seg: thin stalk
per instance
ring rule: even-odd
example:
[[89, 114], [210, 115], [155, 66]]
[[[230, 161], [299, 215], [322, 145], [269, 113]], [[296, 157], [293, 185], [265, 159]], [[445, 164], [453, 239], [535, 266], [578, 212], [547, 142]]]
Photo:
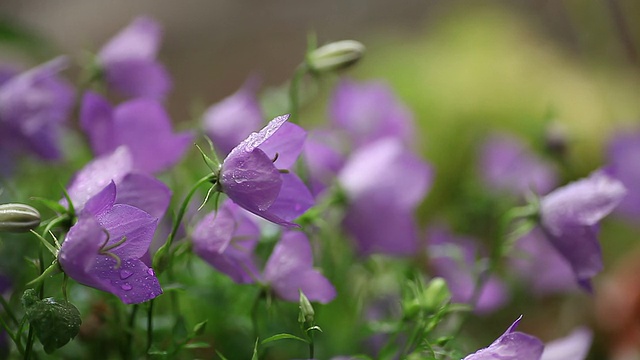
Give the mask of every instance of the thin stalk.
[[170, 234], [165, 244], [159, 249], [154, 258], [154, 266], [159, 273], [164, 270], [162, 266], [157, 265], [165, 260], [161, 258], [167, 255], [167, 263], [169, 263], [172, 255], [170, 250], [178, 230], [191, 199], [200, 186], [206, 183], [210, 183], [217, 180], [214, 174], [209, 174], [202, 178], [192, 187], [183, 201], [179, 209]]
[[16, 345], [17, 348], [21, 355], [24, 354], [24, 349], [22, 349], [21, 344], [17, 335], [12, 331], [11, 330], [2, 317], [0, 317], [0, 324], [5, 330], [5, 331], [12, 340]]
[[150, 349], [153, 342], [153, 315], [154, 299], [152, 299], [149, 303], [147, 318], [147, 342], [146, 353], [148, 353]]
[[300, 103], [299, 94], [300, 96], [300, 85], [303, 78], [305, 74], [308, 70], [306, 63], [302, 63], [297, 67], [291, 80], [289, 89], [290, 111], [290, 122], [295, 123], [299, 123], [298, 118]]
[[11, 308], [10, 304], [5, 300], [3, 296], [0, 295], [0, 302], [2, 305], [4, 309], [4, 310], [9, 316], [16, 326], [19, 326], [19, 322], [17, 319], [17, 318]]
[[134, 304], [131, 312], [129, 318], [127, 325], [127, 334], [125, 344], [125, 354], [124, 359], [128, 359], [132, 358], [132, 349], [134, 329], [134, 325], [135, 319], [139, 306], [139, 304]]

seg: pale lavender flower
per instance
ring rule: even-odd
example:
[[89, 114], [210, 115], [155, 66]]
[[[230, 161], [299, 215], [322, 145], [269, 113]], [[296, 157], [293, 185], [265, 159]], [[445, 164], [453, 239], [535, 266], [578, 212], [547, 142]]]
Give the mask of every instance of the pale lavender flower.
[[103, 70], [107, 84], [120, 93], [129, 97], [163, 98], [171, 88], [171, 80], [165, 68], [156, 59], [162, 35], [160, 25], [153, 19], [146, 17], [138, 17], [109, 41], [98, 53], [98, 61]]
[[530, 335], [520, 332], [514, 331], [522, 317], [521, 315], [506, 331], [506, 332], [493, 342], [489, 347], [479, 350], [473, 354], [467, 356], [462, 360], [539, 360], [543, 352], [544, 344], [538, 339]]
[[[460, 303], [470, 303], [473, 299], [474, 293], [479, 272], [476, 266], [479, 257], [483, 256], [478, 241], [472, 238], [452, 234], [447, 228], [440, 226], [432, 226], [428, 234], [428, 247], [431, 265], [434, 270], [434, 275], [445, 279], [451, 293], [453, 302]], [[495, 276], [491, 276], [482, 288], [476, 301], [474, 312], [479, 313], [485, 313], [493, 311], [504, 305], [508, 298], [508, 294], [505, 285]]]
[[274, 249], [265, 266], [263, 274], [263, 281], [267, 283], [275, 294], [281, 299], [292, 302], [299, 302], [299, 290], [301, 290], [310, 301], [316, 301], [322, 303], [328, 303], [336, 297], [336, 291], [332, 284], [319, 272], [313, 268], [313, 260], [311, 247], [305, 234], [299, 231], [286, 231]]
[[68, 66], [65, 58], [57, 58], [21, 74], [9, 77], [0, 86], [0, 152], [16, 155], [25, 152], [32, 153], [45, 160], [56, 160], [60, 158], [61, 154], [59, 146], [60, 131], [70, 112], [73, 100], [73, 90], [67, 83], [58, 77], [58, 73]]
[[263, 115], [256, 94], [256, 88], [258, 84], [255, 80], [250, 79], [243, 87], [234, 94], [213, 105], [206, 110], [203, 116], [203, 128], [205, 133], [212, 141], [219, 154], [226, 156], [236, 145], [242, 141], [263, 123]]
[[396, 255], [408, 255], [414, 253], [417, 248], [417, 230], [413, 216], [413, 212], [426, 194], [431, 184], [432, 172], [430, 166], [406, 149], [398, 138], [387, 138], [359, 148], [350, 158], [338, 175], [338, 181], [349, 201], [346, 215], [342, 224], [354, 239], [357, 249], [361, 254], [382, 253]]
[[393, 92], [387, 85], [380, 82], [358, 83], [348, 80], [343, 80], [336, 89], [333, 95], [330, 107], [330, 115], [334, 125], [343, 130], [348, 134], [356, 147], [387, 137], [394, 137], [406, 144], [411, 144], [414, 133], [413, 116], [407, 107], [399, 101]]
[[554, 340], [546, 344], [540, 360], [583, 360], [587, 357], [592, 340], [593, 334], [588, 328], [578, 328], [566, 337]]
[[175, 134], [172, 129], [170, 118], [160, 103], [151, 99], [136, 99], [121, 104], [114, 108], [103, 98], [97, 94], [88, 92], [83, 99], [80, 116], [80, 122], [83, 129], [88, 136], [94, 153], [99, 156], [113, 152], [119, 146], [126, 145], [129, 149], [133, 158], [133, 168], [138, 171], [149, 173], [153, 173], [165, 170], [177, 163], [182, 157], [193, 139], [193, 135], [188, 132]]
[[577, 288], [575, 276], [573, 270], [568, 262], [550, 243], [540, 229], [534, 229], [528, 234], [519, 239], [514, 246], [513, 254], [510, 258], [510, 263], [513, 268], [524, 281], [525, 287], [535, 294], [543, 295], [569, 291]]
[[218, 210], [210, 213], [198, 222], [192, 235], [194, 252], [212, 266], [238, 283], [251, 283], [260, 278], [259, 272], [256, 267], [253, 253], [260, 237], [260, 230], [246, 212], [230, 201], [225, 201]]
[[540, 199], [540, 225], [551, 243], [570, 264], [579, 284], [590, 291], [590, 279], [602, 270], [602, 256], [600, 247], [597, 237], [599, 221], [610, 213], [622, 200], [626, 194], [626, 190], [623, 184], [602, 171], [596, 171], [587, 178], [576, 181], [553, 191]]
[[640, 216], [640, 132], [636, 131], [629, 131], [631, 132], [618, 133], [611, 141], [608, 148], [608, 161], [609, 165], [606, 170], [610, 174], [622, 182], [627, 189], [627, 195], [616, 209], [616, 212], [633, 221], [637, 222]]
[[[76, 212], [80, 212], [88, 201], [104, 189], [109, 183], [114, 182], [118, 187], [117, 199], [119, 203], [126, 203], [137, 207], [158, 218], [162, 217], [169, 204], [171, 192], [165, 184], [148, 175], [133, 172], [133, 162], [132, 157], [127, 147], [121, 146], [112, 153], [95, 159], [90, 162], [77, 172], [67, 188], [68, 193]], [[69, 206], [65, 198], [59, 202], [64, 206]]]
[[152, 269], [139, 260], [147, 250], [152, 239], [158, 220], [139, 208], [126, 204], [117, 203], [116, 186], [112, 181], [108, 186], [90, 199], [78, 217], [78, 222], [69, 230], [58, 256], [59, 263], [67, 275], [81, 284], [111, 293], [119, 297], [124, 303], [133, 304], [148, 301], [162, 294], [162, 290]]
[[482, 179], [486, 187], [497, 192], [505, 192], [521, 198], [529, 191], [533, 191], [537, 194], [544, 195], [554, 188], [558, 182], [558, 176], [556, 171], [550, 163], [539, 158], [532, 153], [517, 139], [505, 134], [493, 134], [484, 144], [481, 150], [480, 171]]
[[308, 180], [312, 193], [316, 196], [321, 193], [335, 181], [340, 170], [344, 165], [345, 161], [345, 157], [339, 150], [338, 140], [333, 132], [325, 131], [312, 131], [305, 142], [303, 152], [304, 162], [307, 172]]
[[257, 133], [253, 133], [231, 151], [222, 163], [218, 180], [223, 192], [234, 202], [243, 208], [257, 215], [275, 223], [285, 226], [296, 226], [292, 221], [313, 205], [314, 201], [311, 194], [300, 178], [287, 170], [292, 166], [302, 150], [306, 134], [304, 130], [296, 125], [286, 122], [288, 115], [275, 118], [264, 128]]

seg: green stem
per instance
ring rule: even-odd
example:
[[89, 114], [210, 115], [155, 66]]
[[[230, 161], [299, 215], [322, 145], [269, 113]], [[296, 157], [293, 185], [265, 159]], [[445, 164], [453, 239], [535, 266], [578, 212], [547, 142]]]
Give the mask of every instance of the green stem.
[[[179, 209], [170, 234], [165, 244], [159, 248], [154, 258], [153, 265], [157, 273], [164, 271], [163, 264], [170, 263], [171, 257], [172, 255], [170, 250], [180, 225], [185, 214], [189, 203], [198, 188], [205, 183], [211, 183], [217, 181], [215, 174], [209, 174], [202, 178], [192, 187], [183, 201]], [[164, 258], [166, 255], [166, 261]]]
[[251, 308], [251, 318], [253, 330], [253, 338], [259, 338], [258, 323], [258, 314], [259, 304], [261, 299], [263, 295], [263, 291], [260, 291], [257, 295], [255, 299]]
[[291, 80], [289, 89], [290, 111], [290, 117], [289, 122], [294, 123], [299, 123], [298, 119], [298, 115], [300, 104], [299, 95], [300, 85], [303, 78], [305, 74], [308, 70], [306, 63], [302, 63], [297, 67]]
[[153, 315], [154, 299], [152, 299], [149, 303], [147, 321], [147, 342], [146, 353], [148, 353], [152, 345], [153, 339]]
[[5, 331], [12, 340], [16, 345], [17, 348], [21, 355], [24, 354], [24, 349], [22, 349], [21, 344], [17, 336], [17, 334], [13, 333], [2, 317], [0, 317], [0, 323], [5, 330]]
[[132, 349], [134, 329], [134, 325], [135, 319], [139, 306], [139, 304], [134, 304], [127, 325], [127, 334], [125, 344], [125, 354], [124, 359], [128, 359], [132, 358]]
[[309, 343], [309, 351], [310, 355], [309, 359], [314, 359], [314, 337], [313, 330], [308, 333]]

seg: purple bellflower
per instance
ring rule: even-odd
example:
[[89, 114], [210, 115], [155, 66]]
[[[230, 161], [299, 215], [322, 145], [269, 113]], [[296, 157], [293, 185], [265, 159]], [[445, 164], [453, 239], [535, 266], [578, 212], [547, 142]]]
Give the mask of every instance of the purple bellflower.
[[497, 192], [505, 192], [520, 198], [529, 191], [542, 195], [546, 194], [558, 184], [558, 177], [554, 168], [548, 163], [537, 157], [527, 149], [515, 138], [501, 134], [494, 134], [486, 141], [481, 151], [481, 158], [480, 162], [482, 179], [487, 188]]
[[227, 155], [234, 147], [248, 136], [252, 131], [260, 126], [263, 122], [263, 117], [256, 93], [256, 88], [258, 84], [254, 79], [249, 79], [243, 87], [234, 94], [224, 99], [220, 102], [208, 108], [203, 115], [203, 126], [205, 134], [210, 138], [219, 154]]
[[546, 344], [540, 360], [583, 360], [587, 357], [592, 340], [593, 334], [588, 328], [578, 328], [566, 337], [554, 340]]
[[535, 337], [515, 330], [522, 317], [521, 315], [505, 332], [488, 347], [480, 350], [464, 358], [463, 360], [540, 360], [544, 347], [543, 343]]
[[126, 102], [114, 108], [103, 98], [97, 94], [89, 92], [84, 97], [81, 109], [80, 118], [81, 126], [89, 138], [92, 149], [97, 156], [103, 155], [113, 152], [118, 146], [126, 145], [129, 149], [133, 158], [133, 168], [138, 171], [146, 173], [153, 173], [168, 169], [180, 160], [192, 141], [193, 135], [189, 133], [174, 134], [171, 128], [171, 120], [161, 104], [153, 99], [137, 99]]
[[98, 53], [98, 60], [108, 85], [124, 96], [131, 97], [163, 98], [171, 88], [171, 82], [170, 77], [163, 65], [156, 61], [162, 35], [160, 25], [153, 19], [146, 17], [138, 17], [130, 24], [109, 41]]
[[340, 170], [344, 165], [345, 161], [345, 157], [342, 153], [338, 151], [338, 142], [333, 132], [325, 131], [314, 131], [309, 134], [304, 146], [303, 156], [312, 193], [317, 196], [335, 181]]
[[[469, 303], [474, 295], [477, 273], [474, 267], [479, 250], [479, 245], [477, 240], [470, 238], [452, 235], [445, 227], [434, 226], [429, 231], [428, 247], [434, 274], [445, 279], [451, 292], [453, 302], [462, 303]], [[508, 296], [505, 285], [496, 277], [492, 275], [481, 290], [474, 309], [475, 313], [485, 313], [493, 311], [505, 304]]]
[[382, 83], [374, 82], [360, 84], [349, 80], [343, 80], [334, 92], [330, 107], [330, 115], [335, 126], [345, 131], [350, 137], [356, 147], [387, 137], [396, 137], [406, 144], [410, 144], [413, 136], [413, 116], [407, 107], [399, 101], [388, 86]]
[[[67, 189], [68, 194], [77, 213], [81, 211], [89, 200], [103, 190], [109, 183], [113, 182], [118, 186], [117, 201], [121, 203], [132, 205], [143, 210], [157, 218], [162, 218], [170, 202], [171, 192], [166, 185], [151, 176], [133, 171], [133, 159], [127, 147], [121, 145], [113, 153], [94, 159], [77, 172]], [[62, 199], [61, 204], [68, 206], [66, 199]]]
[[61, 156], [58, 142], [62, 125], [66, 121], [71, 109], [73, 101], [73, 89], [57, 76], [68, 64], [65, 58], [57, 58], [21, 74], [13, 76], [7, 75], [0, 87], [0, 153], [18, 154], [24, 152], [32, 153], [45, 160], [58, 160]]
[[640, 131], [632, 132], [619, 133], [613, 138], [609, 145], [608, 152], [609, 165], [606, 170], [610, 174], [622, 182], [628, 191], [627, 195], [616, 209], [616, 212], [637, 223], [640, 215]]
[[587, 178], [576, 181], [553, 191], [540, 199], [540, 222], [541, 228], [551, 243], [569, 263], [579, 284], [587, 290], [591, 289], [590, 279], [603, 269], [601, 249], [597, 237], [599, 221], [610, 213], [622, 200], [626, 194], [626, 190], [623, 184], [602, 171], [596, 171]]
[[513, 254], [509, 260], [512, 267], [519, 276], [525, 280], [526, 287], [534, 294], [543, 295], [569, 291], [577, 288], [575, 276], [573, 270], [568, 262], [551, 244], [545, 237], [544, 233], [539, 229], [535, 229], [518, 240], [514, 246]]
[[328, 303], [336, 297], [336, 291], [332, 284], [319, 272], [313, 268], [312, 250], [306, 235], [299, 231], [286, 231], [274, 249], [265, 266], [262, 279], [268, 284], [273, 292], [280, 298], [286, 301], [299, 302], [299, 290], [301, 290], [310, 301], [316, 301], [322, 303]]
[[292, 221], [303, 213], [313, 205], [314, 201], [313, 197], [301, 179], [287, 170], [294, 164], [303, 147], [306, 132], [296, 124], [287, 123], [288, 115], [275, 117], [268, 125], [258, 132], [251, 134], [231, 151], [222, 163], [218, 178], [222, 191], [234, 202], [243, 208], [259, 216], [277, 224], [289, 227], [296, 226]]
[[143, 263], [140, 259], [147, 250], [152, 240], [158, 219], [137, 207], [117, 202], [117, 187], [113, 181], [99, 193], [88, 200], [78, 217], [78, 222], [70, 229], [60, 250], [58, 257], [59, 262], [66, 274], [81, 284], [111, 293], [119, 297], [124, 303], [135, 304], [150, 300], [162, 294], [162, 290], [153, 270]]
[[244, 210], [232, 202], [227, 200], [221, 206], [217, 212], [210, 213], [198, 222], [192, 235], [194, 252], [219, 271], [227, 275], [237, 283], [251, 283], [260, 278], [259, 272], [256, 267], [254, 257], [254, 250], [260, 237], [260, 229]]
[[426, 194], [431, 184], [432, 174], [430, 166], [406, 149], [398, 138], [386, 138], [359, 148], [350, 158], [338, 175], [338, 181], [348, 199], [349, 203], [343, 224], [348, 233], [354, 238], [358, 252], [364, 255], [375, 253], [381, 253], [393, 255], [408, 255], [417, 251], [417, 229], [412, 213]]

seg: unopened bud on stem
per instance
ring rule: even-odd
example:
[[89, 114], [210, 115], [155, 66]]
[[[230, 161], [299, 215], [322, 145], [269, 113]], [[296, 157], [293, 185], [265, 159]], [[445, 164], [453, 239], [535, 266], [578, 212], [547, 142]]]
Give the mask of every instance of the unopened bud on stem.
[[313, 323], [315, 313], [313, 307], [308, 299], [300, 289], [299, 294], [300, 294], [299, 305], [300, 312], [299, 315], [299, 322], [302, 323], [306, 322], [309, 323]]
[[34, 208], [25, 204], [13, 203], [7, 204], [0, 204], [0, 232], [27, 232], [38, 227], [40, 223], [41, 219], [40, 213]]
[[359, 42], [352, 40], [345, 40], [327, 44], [316, 49], [310, 52], [307, 59], [307, 64], [312, 72], [327, 72], [345, 69], [353, 65], [361, 59], [365, 51], [364, 45]]

